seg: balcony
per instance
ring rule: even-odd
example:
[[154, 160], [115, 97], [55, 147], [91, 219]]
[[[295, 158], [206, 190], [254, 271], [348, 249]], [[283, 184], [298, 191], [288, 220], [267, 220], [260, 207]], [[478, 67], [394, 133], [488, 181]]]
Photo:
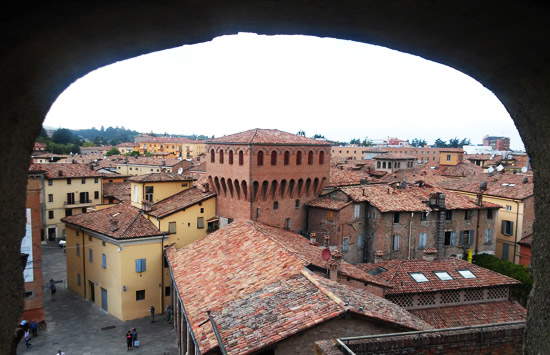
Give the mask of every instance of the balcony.
[[80, 201], [66, 201], [64, 202], [64, 206], [68, 208], [73, 208], [84, 207], [92, 205], [92, 202], [89, 198], [88, 200]]

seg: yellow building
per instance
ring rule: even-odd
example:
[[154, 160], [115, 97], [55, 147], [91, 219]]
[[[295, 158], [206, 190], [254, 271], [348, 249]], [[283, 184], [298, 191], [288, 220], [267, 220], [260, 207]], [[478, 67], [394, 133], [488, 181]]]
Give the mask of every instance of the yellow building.
[[198, 156], [198, 155], [206, 153], [206, 146], [204, 141], [177, 137], [155, 137], [144, 135], [135, 138], [139, 153], [143, 154], [147, 152], [152, 153], [160, 153], [167, 152], [173, 157], [178, 157], [186, 159], [192, 159]]
[[183, 190], [191, 188], [194, 180], [192, 177], [171, 173], [153, 173], [144, 175], [134, 176], [128, 179], [130, 186], [131, 202], [133, 206], [145, 210], [149, 210], [152, 205]]
[[130, 153], [134, 151], [138, 151], [140, 149], [139, 148], [138, 144], [130, 142], [125, 142], [117, 145], [116, 147], [122, 155]]
[[65, 224], [60, 220], [64, 217], [84, 213], [89, 208], [98, 205], [102, 203], [102, 178], [100, 174], [92, 170], [86, 164], [58, 163], [53, 163], [49, 164], [34, 164], [29, 168], [33, 171], [42, 171], [45, 177], [43, 189], [43, 228], [48, 239], [53, 240], [65, 237]]
[[182, 160], [174, 158], [139, 157], [124, 157], [124, 159], [118, 160], [115, 163], [115, 168], [117, 173], [123, 175], [129, 175], [133, 176], [161, 172], [171, 172], [176, 173], [192, 166], [192, 162], [186, 160]]
[[440, 165], [455, 166], [463, 162], [464, 158], [464, 152], [462, 149], [458, 148], [447, 148], [445, 149], [441, 149], [439, 152], [439, 163]]
[[156, 312], [161, 313], [171, 301], [171, 291], [168, 273], [164, 262], [163, 249], [166, 244], [166, 235], [157, 228], [144, 216], [140, 210], [127, 204], [123, 203], [111, 207], [74, 216], [67, 217], [63, 219], [67, 226], [66, 258], [67, 262], [67, 280], [69, 289], [121, 320], [131, 320], [149, 315], [149, 307], [154, 305]]

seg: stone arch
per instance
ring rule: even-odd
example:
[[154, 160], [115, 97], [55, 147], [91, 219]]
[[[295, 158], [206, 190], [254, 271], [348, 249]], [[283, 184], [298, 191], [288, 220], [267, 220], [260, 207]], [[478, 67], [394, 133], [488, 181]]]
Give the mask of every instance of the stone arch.
[[289, 182], [288, 192], [289, 198], [293, 198], [295, 194], [295, 181], [294, 179], [290, 179]]
[[268, 190], [269, 186], [269, 182], [267, 181], [263, 181], [261, 189], [261, 199], [264, 201], [268, 200], [267, 199]]
[[244, 152], [241, 150], [239, 150], [238, 155], [238, 163], [241, 167], [244, 163]]
[[210, 152], [210, 163], [215, 163], [215, 149], [211, 149]]
[[214, 179], [215, 186], [216, 192], [219, 196], [221, 193], [220, 182], [218, 177], [216, 176]]
[[278, 154], [277, 151], [273, 150], [271, 153], [271, 164], [272, 166], [276, 166], [277, 164], [277, 158]]
[[277, 180], [274, 180], [271, 182], [270, 197], [272, 200], [276, 200], [277, 196], [275, 195], [277, 194], [278, 182]]
[[307, 161], [308, 165], [312, 165], [314, 160], [314, 152], [310, 150], [308, 153]]
[[229, 193], [232, 199], [234, 196], [234, 192], [233, 188], [234, 188], [233, 182], [231, 178], [227, 179], [227, 185]]
[[250, 201], [254, 202], [257, 201], [259, 192], [259, 183], [258, 181], [254, 181], [253, 183], [252, 196], [252, 200]]
[[236, 178], [234, 181], [234, 189], [236, 197], [236, 199], [240, 200], [241, 198], [240, 184], [238, 180]]
[[311, 184], [311, 178], [307, 178], [305, 182], [305, 186], [304, 191], [305, 189], [305, 195], [308, 196], [309, 196], [311, 191], [310, 192]]
[[319, 185], [319, 178], [315, 177], [317, 178], [314, 178], [313, 183], [313, 189], [312, 191], [314, 195], [316, 195], [320, 192], [318, 191]]
[[264, 162], [264, 153], [261, 149], [257, 154], [257, 166], [263, 166]]
[[297, 197], [301, 197], [303, 192], [303, 186], [304, 182], [302, 178], [298, 179], [297, 188]]
[[222, 177], [220, 181], [224, 197], [227, 197], [227, 187], [225, 178]]
[[280, 185], [280, 198], [285, 198], [286, 189], [287, 185], [287, 181], [286, 179], [282, 179]]
[[219, 157], [218, 159], [220, 164], [223, 164], [224, 162], [224, 151], [225, 150], [221, 149], [219, 151]]
[[244, 179], [242, 182], [241, 180], [241, 188], [243, 199], [246, 201], [248, 197], [247, 192], [247, 183]]
[[228, 154], [228, 162], [231, 166], [234, 162], [234, 156], [233, 156], [234, 154], [232, 149], [229, 149]]

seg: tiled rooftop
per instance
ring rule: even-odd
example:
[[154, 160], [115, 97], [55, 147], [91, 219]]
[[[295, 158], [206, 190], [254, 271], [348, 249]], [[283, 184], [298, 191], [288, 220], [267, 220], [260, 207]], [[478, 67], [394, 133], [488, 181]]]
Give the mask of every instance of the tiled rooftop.
[[355, 185], [360, 184], [362, 179], [371, 180], [366, 172], [362, 171], [358, 171], [345, 169], [333, 168], [331, 166], [329, 180], [327, 187], [333, 187]]
[[113, 197], [120, 201], [130, 201], [130, 182], [108, 182], [103, 184], [103, 197]]
[[320, 197], [318, 198], [306, 203], [307, 206], [332, 210], [339, 210], [343, 208], [352, 203], [351, 201], [345, 202], [347, 201], [341, 201], [329, 198], [330, 197]]
[[[524, 199], [528, 197], [533, 196], [534, 192], [533, 175], [529, 174], [517, 174], [507, 173], [501, 174], [499, 173], [492, 176], [484, 175], [478, 179], [463, 179], [456, 181], [450, 179], [440, 183], [441, 186], [449, 189], [474, 193], [482, 193], [486, 195], [490, 195], [500, 197], [516, 199]], [[483, 191], [480, 189], [482, 181], [487, 183], [487, 189]]]
[[193, 187], [179, 192], [154, 204], [148, 214], [158, 218], [164, 217], [173, 213], [189, 207], [195, 204], [215, 196], [215, 193], [211, 192], [204, 192], [200, 189], [196, 187]]
[[409, 311], [422, 319], [437, 329], [444, 328], [478, 325], [500, 323], [526, 320], [527, 316], [527, 310], [515, 301], [508, 301], [480, 303], [464, 305], [413, 310]]
[[482, 207], [478, 206], [476, 203], [466, 196], [453, 192], [426, 186], [407, 185], [407, 187], [399, 188], [383, 184], [373, 184], [351, 187], [344, 187], [340, 189], [351, 198], [354, 202], [367, 202], [382, 212], [398, 211], [407, 212], [415, 212], [430, 211], [431, 209], [428, 204], [430, 194], [437, 192], [441, 192], [445, 193], [445, 198], [446, 208], [451, 210], [458, 209], [500, 208], [501, 206], [488, 202], [484, 202]]
[[167, 166], [165, 167], [170, 167], [175, 165], [181, 162], [181, 160], [175, 158], [145, 157], [119, 156], [115, 159], [111, 159], [118, 164], [129, 165], [146, 165], [162, 167]]
[[153, 173], [141, 175], [134, 176], [128, 179], [128, 181], [133, 182], [138, 182], [142, 183], [149, 182], [163, 182], [186, 181], [190, 181], [194, 179], [189, 176], [182, 175], [174, 173], [161, 172], [159, 173]]
[[415, 157], [410, 155], [395, 153], [384, 153], [386, 154], [381, 154], [374, 157], [373, 158], [373, 159], [382, 160], [414, 160], [417, 158]]
[[135, 138], [136, 143], [140, 144], [155, 143], [181, 144], [191, 144], [202, 143], [203, 141], [188, 139], [190, 138], [178, 137], [156, 137], [143, 135]]
[[[496, 286], [501, 285], [512, 285], [519, 284], [519, 281], [459, 259], [444, 259], [440, 260], [429, 261], [421, 260], [391, 260], [374, 263], [359, 264], [356, 266], [367, 272], [381, 267], [387, 270], [375, 276], [390, 283], [393, 287], [384, 291], [387, 294], [398, 294], [409, 293], [430, 292], [443, 290], [473, 288]], [[418, 282], [413, 279], [409, 273], [422, 273], [429, 280], [425, 282]], [[434, 272], [439, 272], [444, 271], [448, 273], [452, 278], [451, 280], [442, 280], [437, 277]], [[475, 276], [475, 278], [465, 278], [459, 274], [457, 270], [470, 270]]]
[[46, 164], [31, 164], [28, 171], [44, 171], [46, 178], [51, 179], [69, 178], [86, 177], [101, 177], [101, 175], [93, 170], [86, 164], [58, 163], [50, 163]]
[[269, 144], [296, 145], [330, 145], [328, 141], [314, 139], [296, 135], [275, 129], [261, 129], [257, 128], [242, 132], [225, 136], [209, 140], [208, 143], [221, 143], [244, 144], [258, 144], [262, 145]]
[[67, 217], [62, 219], [63, 222], [88, 229], [102, 234], [115, 239], [129, 239], [156, 236], [163, 234], [144, 216], [140, 210], [126, 203], [121, 203], [111, 207]]
[[441, 165], [437, 168], [437, 172], [442, 176], [463, 177], [470, 177], [476, 175], [483, 175], [483, 168], [467, 160], [456, 165], [451, 165], [447, 166], [445, 165]]

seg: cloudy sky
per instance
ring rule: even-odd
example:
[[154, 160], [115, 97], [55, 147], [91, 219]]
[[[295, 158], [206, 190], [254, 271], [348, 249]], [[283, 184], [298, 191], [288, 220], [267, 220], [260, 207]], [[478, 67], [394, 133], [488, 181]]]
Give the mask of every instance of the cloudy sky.
[[380, 47], [350, 41], [302, 36], [270, 36], [242, 33], [238, 35], [219, 37], [209, 42], [161, 51], [116, 63], [92, 72], [69, 86], [54, 103], [43, 124], [48, 127], [85, 128], [105, 126], [122, 126], [144, 132], [215, 135], [219, 136], [253, 128], [276, 128], [294, 133], [303, 129], [309, 137], [317, 132], [329, 139], [348, 141], [352, 138], [371, 139], [394, 137], [409, 139], [420, 137], [431, 143], [437, 138], [468, 137], [477, 145], [485, 134], [510, 136], [512, 148], [522, 149], [523, 145], [511, 118], [500, 101], [477, 81], [451, 68], [410, 55]]

